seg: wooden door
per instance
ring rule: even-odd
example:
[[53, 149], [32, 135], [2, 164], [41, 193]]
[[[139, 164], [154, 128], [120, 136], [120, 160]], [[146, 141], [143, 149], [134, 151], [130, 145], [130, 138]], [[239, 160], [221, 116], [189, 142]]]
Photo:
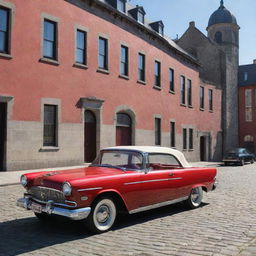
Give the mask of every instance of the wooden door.
[[5, 169], [5, 159], [6, 143], [7, 119], [7, 104], [5, 103], [0, 103], [0, 171], [4, 171]]
[[86, 111], [85, 112], [85, 122], [84, 129], [85, 127], [84, 134], [84, 138], [85, 138], [84, 142], [85, 162], [92, 162], [96, 157], [96, 118], [93, 112], [88, 110]]
[[202, 136], [200, 138], [200, 161], [205, 161], [205, 138], [206, 137]]
[[116, 145], [119, 146], [123, 146], [132, 145], [132, 125], [130, 116], [124, 113], [118, 113], [117, 116], [116, 136]]

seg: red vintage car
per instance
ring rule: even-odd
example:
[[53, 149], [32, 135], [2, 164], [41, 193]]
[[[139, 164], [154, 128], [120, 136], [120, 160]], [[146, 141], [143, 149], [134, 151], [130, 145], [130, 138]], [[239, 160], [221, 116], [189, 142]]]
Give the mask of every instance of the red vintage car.
[[203, 191], [207, 192], [213, 190], [216, 185], [216, 168], [196, 168], [190, 166], [181, 152], [173, 149], [161, 147], [149, 147], [123, 146], [103, 149], [93, 163], [88, 167], [76, 169], [60, 171], [30, 173], [21, 176], [21, 184], [25, 187], [26, 191], [23, 198], [17, 200], [17, 205], [26, 209], [34, 211], [35, 215], [41, 219], [49, 218], [52, 215], [58, 215], [67, 217], [74, 220], [82, 220], [89, 230], [95, 233], [99, 233], [107, 231], [112, 227], [119, 212], [125, 211], [131, 214], [183, 201], [191, 208], [196, 208], [200, 206], [203, 196]]

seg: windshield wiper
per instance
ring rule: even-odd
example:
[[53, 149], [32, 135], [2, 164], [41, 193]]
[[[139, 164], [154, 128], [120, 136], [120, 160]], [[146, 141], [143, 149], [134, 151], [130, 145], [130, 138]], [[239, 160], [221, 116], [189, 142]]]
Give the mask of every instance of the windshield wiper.
[[90, 167], [96, 167], [94, 166], [99, 167], [113, 168], [118, 169], [124, 171], [126, 171], [126, 168], [112, 165], [110, 164], [91, 164]]

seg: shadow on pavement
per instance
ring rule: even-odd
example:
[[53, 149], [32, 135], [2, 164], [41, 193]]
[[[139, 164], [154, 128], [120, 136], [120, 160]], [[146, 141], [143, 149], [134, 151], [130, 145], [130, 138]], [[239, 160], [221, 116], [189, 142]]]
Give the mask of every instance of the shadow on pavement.
[[[85, 239], [92, 236], [83, 226], [80, 221], [72, 221], [65, 219], [53, 219], [49, 221], [41, 221], [34, 217], [19, 219], [0, 223], [0, 256], [12, 256], [35, 251], [36, 250], [54, 245], [81, 239]], [[157, 209], [131, 215], [127, 214], [123, 214], [119, 216], [112, 230], [115, 231], [131, 226], [147, 222], [154, 219], [161, 218], [174, 215], [187, 210], [182, 203], [179, 203], [174, 205], [163, 207]], [[201, 208], [207, 205], [206, 203], [202, 203]], [[98, 237], [101, 239], [99, 234]]]

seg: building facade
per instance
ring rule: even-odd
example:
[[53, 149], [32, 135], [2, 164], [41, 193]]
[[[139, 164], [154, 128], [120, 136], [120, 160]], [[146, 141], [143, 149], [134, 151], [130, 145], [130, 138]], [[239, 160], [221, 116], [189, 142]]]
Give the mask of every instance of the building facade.
[[254, 59], [253, 64], [243, 65], [239, 66], [239, 74], [238, 78], [239, 84], [238, 82], [239, 88], [238, 86], [239, 94], [239, 141], [240, 147], [246, 148], [251, 152], [256, 153], [256, 143], [255, 145], [256, 137], [256, 61]]
[[184, 152], [189, 161], [220, 159], [222, 146], [221, 135], [222, 90], [220, 85], [205, 80], [200, 77], [200, 66], [198, 61], [174, 42], [164, 35], [164, 25], [161, 21], [151, 22], [145, 18], [146, 11], [140, 6], [133, 7], [123, 0], [54, 0], [28, 0], [24, 2], [19, 0], [0, 0], [0, 108], [0, 171], [73, 165], [92, 161], [100, 148], [117, 145], [156, 145], [176, 148]]
[[222, 96], [222, 114], [221, 118], [222, 122], [222, 150], [224, 154], [228, 149], [238, 147], [238, 92], [237, 88], [238, 80], [239, 44], [239, 30], [240, 28], [234, 15], [232, 15], [230, 11], [225, 8], [223, 0], [222, 0], [218, 9], [210, 16], [207, 28], [207, 36], [197, 29], [194, 22], [191, 22], [189, 28], [177, 42], [179, 46], [180, 46], [196, 58], [198, 59], [201, 64], [200, 70], [200, 77], [203, 81], [207, 81], [223, 91]]

